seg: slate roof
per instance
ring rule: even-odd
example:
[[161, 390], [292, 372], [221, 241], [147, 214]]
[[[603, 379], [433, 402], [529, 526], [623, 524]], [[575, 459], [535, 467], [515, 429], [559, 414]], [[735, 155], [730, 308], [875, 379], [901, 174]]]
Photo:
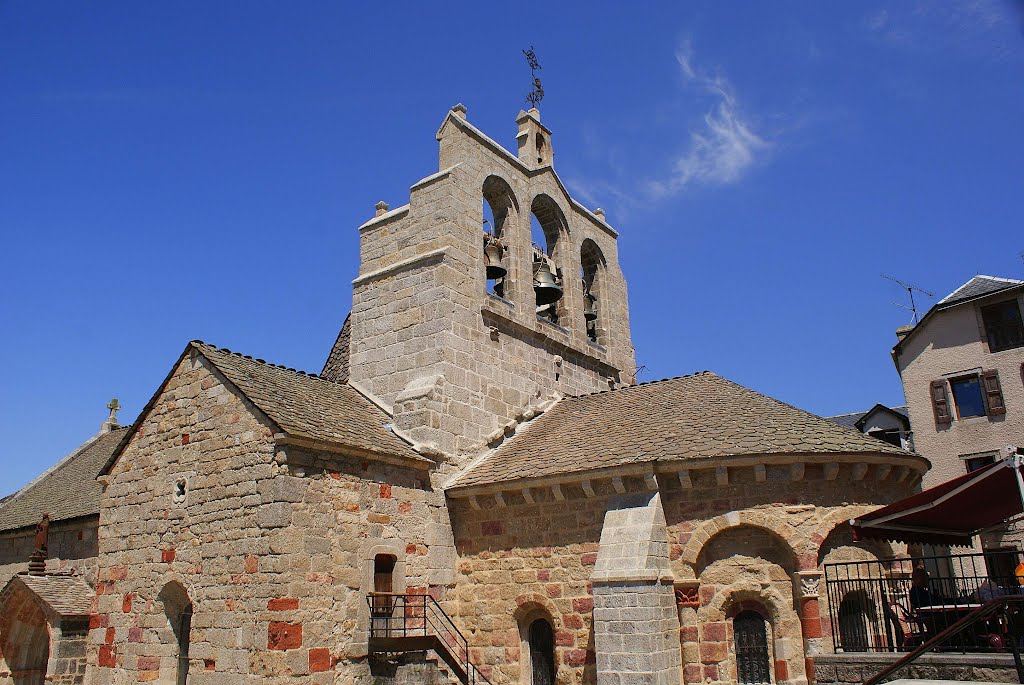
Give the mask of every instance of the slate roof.
[[345, 319], [334, 344], [320, 374], [323, 379], [338, 383], [347, 383], [349, 379], [349, 350], [351, 331], [350, 314]]
[[95, 592], [77, 575], [52, 574], [40, 575], [20, 574], [14, 578], [21, 581], [35, 594], [58, 614], [63, 617], [74, 616], [90, 616], [92, 609], [92, 602]]
[[333, 382], [299, 371], [271, 364], [199, 341], [190, 343], [251, 401], [287, 434], [294, 437], [307, 438], [430, 463], [384, 426], [391, 421], [389, 416], [347, 384]]
[[51, 521], [56, 521], [98, 515], [102, 487], [96, 479], [105, 464], [126, 433], [125, 427], [92, 438], [39, 477], [5, 500], [0, 501], [0, 530], [7, 530], [36, 525], [44, 514], [49, 514]]
[[983, 275], [977, 275], [938, 302], [938, 305], [949, 305], [1016, 287], [1024, 285], [1024, 281]]
[[697, 374], [578, 397], [566, 397], [484, 458], [474, 464], [453, 482], [450, 489], [528, 478], [535, 478], [630, 464], [745, 455], [859, 453], [915, 456], [911, 453], [739, 385], [708, 371]]
[[826, 417], [829, 420], [844, 427], [857, 429], [858, 422], [877, 408], [882, 407], [889, 409], [909, 420], [908, 407], [904, 405], [900, 406], [890, 407], [878, 404], [867, 411], [850, 413]]

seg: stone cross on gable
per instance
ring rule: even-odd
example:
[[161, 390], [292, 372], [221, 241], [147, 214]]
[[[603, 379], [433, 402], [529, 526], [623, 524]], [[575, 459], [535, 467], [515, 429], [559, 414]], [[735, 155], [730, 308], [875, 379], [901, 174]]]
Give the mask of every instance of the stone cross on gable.
[[105, 420], [101, 427], [101, 432], [106, 433], [120, 426], [117, 420], [116, 412], [122, 408], [117, 398], [113, 398], [106, 406], [109, 410], [109, 415], [106, 421]]

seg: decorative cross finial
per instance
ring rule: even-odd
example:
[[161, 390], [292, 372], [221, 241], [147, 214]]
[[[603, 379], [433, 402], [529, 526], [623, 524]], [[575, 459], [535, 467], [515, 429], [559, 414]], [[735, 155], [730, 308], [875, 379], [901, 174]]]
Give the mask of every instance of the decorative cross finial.
[[116, 425], [117, 421], [116, 413], [121, 407], [117, 398], [113, 398], [106, 406], [110, 411], [108, 421]]
[[531, 48], [523, 51], [531, 71], [532, 85], [532, 91], [527, 95], [526, 100], [530, 103], [531, 107], [535, 107], [544, 98], [544, 91], [539, 78], [535, 72], [540, 70], [541, 67], [535, 53], [533, 46]]

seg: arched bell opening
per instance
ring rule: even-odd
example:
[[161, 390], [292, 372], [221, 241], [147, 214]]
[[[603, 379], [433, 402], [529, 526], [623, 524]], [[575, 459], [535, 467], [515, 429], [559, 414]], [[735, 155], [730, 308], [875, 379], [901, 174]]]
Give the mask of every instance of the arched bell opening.
[[566, 320], [564, 296], [564, 280], [561, 268], [560, 237], [568, 232], [568, 225], [563, 214], [553, 199], [546, 195], [538, 195], [533, 201], [531, 208], [531, 228], [533, 285], [537, 316], [556, 325]]
[[188, 680], [190, 660], [189, 653], [190, 649], [193, 606], [185, 589], [178, 582], [170, 582], [160, 592], [158, 597], [163, 604], [165, 616], [167, 620], [177, 649], [175, 673], [175, 685], [186, 685]]
[[583, 315], [587, 337], [594, 343], [603, 344], [607, 343], [604, 327], [606, 323], [603, 314], [605, 310], [605, 280], [606, 262], [602, 252], [593, 240], [587, 239], [583, 241], [580, 258], [584, 306]]
[[485, 179], [482, 189], [483, 233], [483, 249], [487, 292], [506, 299], [511, 297], [511, 280], [509, 276], [508, 242], [506, 238], [506, 229], [519, 209], [514, 194], [507, 182], [496, 176], [490, 176]]

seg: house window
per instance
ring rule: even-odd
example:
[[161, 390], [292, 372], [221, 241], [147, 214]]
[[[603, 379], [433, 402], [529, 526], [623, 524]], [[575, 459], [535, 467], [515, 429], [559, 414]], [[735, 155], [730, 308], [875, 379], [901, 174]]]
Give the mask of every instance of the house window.
[[964, 459], [966, 470], [969, 474], [995, 462], [996, 457], [992, 454], [986, 454], [984, 455], [977, 455], [965, 457]]
[[738, 614], [733, 620], [738, 682], [743, 685], [759, 685], [771, 683], [770, 663], [767, 638], [768, 633], [765, 619], [757, 611], [745, 610]]
[[957, 417], [961, 419], [986, 415], [985, 405], [980, 378], [975, 375], [953, 379], [950, 381]]
[[1014, 299], [980, 308], [990, 351], [995, 352], [1024, 346], [1024, 324], [1017, 301]]

